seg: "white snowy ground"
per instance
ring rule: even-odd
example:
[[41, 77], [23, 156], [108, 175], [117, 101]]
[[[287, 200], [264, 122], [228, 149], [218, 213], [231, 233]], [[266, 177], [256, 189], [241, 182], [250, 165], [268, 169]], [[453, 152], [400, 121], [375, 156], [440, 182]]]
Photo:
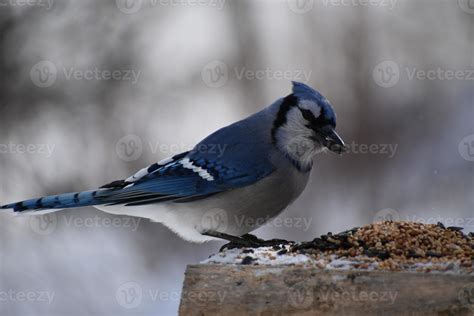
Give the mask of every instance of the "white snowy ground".
[[[218, 253], [212, 255], [207, 259], [201, 262], [201, 264], [222, 264], [245, 265], [310, 265], [327, 270], [357, 270], [372, 271], [378, 269], [379, 263], [376, 259], [365, 256], [360, 256], [352, 258], [321, 254], [318, 259], [310, 255], [293, 253], [289, 252], [290, 245], [280, 245], [281, 249], [276, 250], [272, 247], [249, 248], [233, 249], [226, 249]], [[402, 268], [403, 271], [424, 271], [429, 268], [430, 273], [463, 274], [474, 274], [473, 272], [461, 267], [458, 262], [440, 263], [436, 263], [426, 262], [428, 263], [405, 264]]]

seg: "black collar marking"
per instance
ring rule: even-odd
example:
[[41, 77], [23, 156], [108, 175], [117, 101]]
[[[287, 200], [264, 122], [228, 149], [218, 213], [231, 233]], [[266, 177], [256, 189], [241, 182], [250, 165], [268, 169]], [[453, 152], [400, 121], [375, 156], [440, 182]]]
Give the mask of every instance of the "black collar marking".
[[291, 95], [286, 96], [283, 101], [281, 105], [276, 118], [274, 121], [273, 126], [271, 132], [272, 138], [272, 142], [275, 143], [276, 141], [276, 133], [277, 129], [286, 123], [286, 117], [287, 113], [292, 107], [297, 106], [297, 96], [296, 98], [293, 94], [289, 94]]

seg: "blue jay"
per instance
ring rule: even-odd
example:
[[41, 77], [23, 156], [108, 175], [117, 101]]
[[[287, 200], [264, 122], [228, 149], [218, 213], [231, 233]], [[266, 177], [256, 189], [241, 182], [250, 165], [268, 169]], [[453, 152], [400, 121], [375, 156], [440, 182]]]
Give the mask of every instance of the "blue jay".
[[[112, 182], [92, 191], [76, 192], [38, 198], [1, 206], [2, 209], [11, 209], [15, 212], [33, 212], [41, 213], [70, 208], [93, 206], [108, 213], [141, 217], [162, 223], [187, 241], [202, 242], [218, 238], [245, 244], [244, 235], [256, 229], [270, 219], [278, 215], [301, 194], [307, 184], [315, 154], [327, 150], [340, 154], [346, 149], [343, 141], [336, 132], [336, 116], [328, 100], [315, 90], [303, 83], [293, 82], [292, 94], [280, 99], [261, 111], [212, 133], [191, 150], [160, 161], [142, 169], [129, 178]], [[216, 145], [225, 150], [216, 152]]]

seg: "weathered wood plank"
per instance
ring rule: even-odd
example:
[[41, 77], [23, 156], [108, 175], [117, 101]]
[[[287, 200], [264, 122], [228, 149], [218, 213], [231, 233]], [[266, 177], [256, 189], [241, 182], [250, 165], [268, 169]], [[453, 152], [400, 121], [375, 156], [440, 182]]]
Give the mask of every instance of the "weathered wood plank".
[[322, 270], [312, 266], [257, 266], [201, 264], [187, 266], [179, 311], [180, 315], [363, 315], [474, 315], [474, 275], [465, 275], [430, 273], [372, 271], [340, 271]]

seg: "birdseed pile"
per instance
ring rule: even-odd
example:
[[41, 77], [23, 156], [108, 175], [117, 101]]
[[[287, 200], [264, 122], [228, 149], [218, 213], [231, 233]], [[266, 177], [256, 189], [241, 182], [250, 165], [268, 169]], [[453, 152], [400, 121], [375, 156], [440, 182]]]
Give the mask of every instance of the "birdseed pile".
[[[345, 269], [388, 270], [395, 271], [404, 270], [450, 272], [473, 273], [474, 253], [474, 233], [464, 234], [460, 227], [446, 227], [442, 224], [425, 224], [414, 222], [399, 222], [385, 221], [353, 229], [337, 234], [328, 233], [311, 241], [298, 243], [281, 240], [271, 240], [263, 242], [264, 246], [256, 248], [243, 248], [238, 245], [231, 243], [224, 246], [219, 253], [210, 257], [203, 263], [262, 264], [313, 264], [322, 269]], [[247, 238], [257, 238], [249, 234]]]
[[441, 269], [445, 267], [444, 263], [457, 263], [464, 267], [472, 269], [474, 257], [474, 237], [472, 233], [465, 235], [460, 227], [446, 227], [440, 223], [436, 225], [413, 222], [398, 222], [386, 221], [354, 229], [335, 235], [329, 233], [306, 243], [302, 243], [291, 247], [291, 251], [309, 254], [317, 258], [322, 254], [350, 258], [360, 257], [374, 258], [378, 263], [377, 267], [380, 269], [399, 270], [408, 265], [432, 264], [425, 269]]

